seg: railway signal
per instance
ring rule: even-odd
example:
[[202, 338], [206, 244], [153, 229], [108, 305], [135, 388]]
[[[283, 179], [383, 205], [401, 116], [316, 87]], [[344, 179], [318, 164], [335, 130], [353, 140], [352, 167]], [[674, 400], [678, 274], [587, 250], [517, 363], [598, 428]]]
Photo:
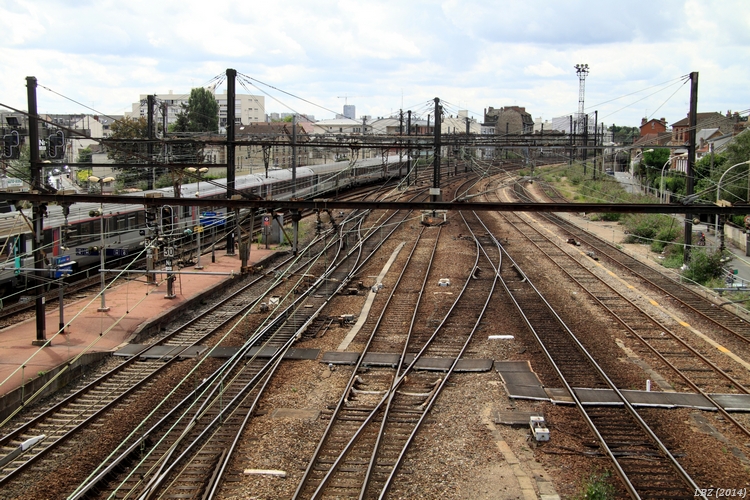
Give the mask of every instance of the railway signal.
[[20, 137], [18, 131], [15, 130], [10, 133], [3, 136], [3, 142], [2, 157], [6, 159], [18, 159], [20, 156]]
[[60, 159], [64, 157], [65, 149], [65, 139], [63, 131], [57, 131], [56, 133], [52, 134], [48, 137], [47, 144], [47, 159]]
[[174, 223], [174, 218], [173, 207], [166, 205], [161, 207], [160, 214], [161, 212], [161, 231], [162, 235], [171, 235], [173, 231]]

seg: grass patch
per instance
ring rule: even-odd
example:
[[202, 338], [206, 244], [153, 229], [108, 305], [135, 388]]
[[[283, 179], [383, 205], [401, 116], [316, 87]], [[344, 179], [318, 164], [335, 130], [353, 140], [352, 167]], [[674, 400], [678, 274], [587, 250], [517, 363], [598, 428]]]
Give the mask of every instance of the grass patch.
[[660, 239], [671, 242], [673, 238], [669, 240], [662, 238], [657, 238], [657, 236], [671, 234], [672, 228], [676, 226], [679, 232], [679, 227], [674, 218], [663, 214], [627, 214], [622, 218], [622, 222], [628, 235], [624, 243], [645, 243], [650, 244], [655, 240]]
[[605, 472], [600, 474], [592, 474], [583, 482], [580, 493], [573, 497], [576, 500], [609, 500], [615, 498], [616, 490], [610, 481], [610, 472]]
[[663, 252], [664, 258], [661, 263], [665, 267], [671, 269], [678, 269], [682, 267], [683, 263], [683, 259], [684, 245], [680, 244], [673, 244], [668, 246], [667, 246]]

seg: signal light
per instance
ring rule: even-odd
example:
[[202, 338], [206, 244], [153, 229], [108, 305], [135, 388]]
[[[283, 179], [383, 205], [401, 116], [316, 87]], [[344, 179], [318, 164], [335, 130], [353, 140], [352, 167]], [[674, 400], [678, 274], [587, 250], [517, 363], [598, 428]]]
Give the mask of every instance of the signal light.
[[18, 159], [20, 156], [20, 137], [18, 131], [13, 130], [10, 134], [6, 134], [3, 136], [3, 140], [2, 157], [8, 159]]
[[173, 231], [174, 221], [173, 215], [173, 211], [171, 206], [162, 206], [161, 209], [161, 232], [164, 234], [169, 234]]
[[64, 135], [62, 131], [57, 131], [57, 132], [49, 136], [47, 142], [47, 159], [60, 159], [64, 157], [65, 148], [64, 146], [65, 140]]
[[95, 210], [93, 210], [89, 211], [89, 216], [92, 217], [99, 217], [102, 215], [102, 211], [99, 209]]

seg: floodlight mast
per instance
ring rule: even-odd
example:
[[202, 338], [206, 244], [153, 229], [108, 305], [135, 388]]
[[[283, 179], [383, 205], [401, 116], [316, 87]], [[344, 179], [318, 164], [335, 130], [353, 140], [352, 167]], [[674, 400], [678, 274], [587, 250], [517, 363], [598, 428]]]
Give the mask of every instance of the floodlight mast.
[[579, 78], [579, 97], [578, 116], [579, 124], [583, 124], [584, 109], [585, 87], [585, 81], [586, 77], [589, 73], [589, 68], [588, 64], [576, 64], [575, 66], [576, 72]]

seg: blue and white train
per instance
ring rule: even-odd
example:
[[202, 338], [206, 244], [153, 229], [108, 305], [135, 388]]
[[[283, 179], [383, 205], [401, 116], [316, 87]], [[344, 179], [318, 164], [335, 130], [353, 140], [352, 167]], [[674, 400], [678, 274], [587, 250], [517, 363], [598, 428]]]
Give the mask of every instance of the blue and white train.
[[[148, 217], [143, 206], [131, 204], [119, 204], [75, 203], [69, 207], [67, 220], [60, 205], [48, 205], [44, 220], [43, 251], [50, 278], [59, 277], [59, 269], [69, 268], [74, 273], [98, 265], [100, 246], [103, 238], [106, 259], [129, 258], [143, 250]], [[346, 189], [359, 185], [378, 182], [400, 175], [400, 166], [396, 160], [368, 159], [355, 162], [339, 162], [321, 165], [298, 167], [296, 171], [296, 187], [294, 196], [298, 198], [315, 198], [339, 189]], [[33, 264], [30, 213], [12, 211], [0, 214], [0, 294], [4, 297], [14, 290], [27, 287]], [[226, 210], [219, 201], [226, 198], [226, 179], [185, 184], [181, 186], [181, 198], [217, 199], [217, 209], [198, 211], [196, 207], [175, 207], [173, 233], [181, 235], [184, 229], [199, 225], [223, 225]], [[292, 172], [285, 169], [272, 169], [266, 174], [237, 176], [235, 180], [235, 190], [265, 199], [283, 200], [292, 197]], [[130, 193], [134, 197], [158, 196], [174, 197], [173, 187]], [[103, 207], [103, 218], [95, 213]]]

